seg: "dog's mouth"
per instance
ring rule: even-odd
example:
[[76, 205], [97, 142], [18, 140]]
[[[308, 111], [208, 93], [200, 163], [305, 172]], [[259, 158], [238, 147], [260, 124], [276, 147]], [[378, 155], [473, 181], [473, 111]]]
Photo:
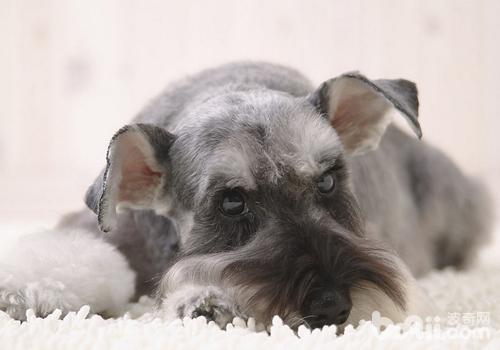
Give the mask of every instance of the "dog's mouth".
[[[388, 300], [397, 308], [405, 310], [406, 299], [398, 268], [391, 260], [388, 252], [364, 240], [354, 242], [341, 239], [331, 242], [332, 238], [325, 241], [331, 248], [314, 247], [306, 253], [290, 250], [286, 256], [278, 254], [265, 256], [257, 254], [258, 259], [245, 259], [228, 264], [221, 275], [224, 283], [237, 289], [245, 309], [249, 315], [264, 323], [270, 323], [274, 315], [279, 315], [292, 329], [302, 325], [311, 328], [318, 328], [327, 325], [342, 326], [350, 322], [353, 310], [357, 310], [353, 319], [368, 318], [377, 307], [384, 307], [371, 301], [373, 293], [384, 296], [384, 303]], [[352, 298], [352, 290], [355, 290], [356, 298]], [[359, 294], [366, 294], [366, 298], [360, 298]]]
[[[261, 286], [242, 284], [236, 288], [236, 293], [240, 298], [239, 303], [247, 315], [254, 318], [260, 323], [270, 325], [273, 317], [277, 315], [292, 329], [297, 330], [299, 326], [303, 325], [311, 329], [333, 325], [340, 326], [347, 323], [353, 306], [348, 288], [344, 288], [340, 291], [330, 286], [311, 291], [306, 280], [287, 283], [282, 280], [259, 285]], [[230, 283], [234, 286], [234, 279]]]
[[405, 288], [398, 265], [394, 261], [392, 253], [365, 238], [343, 232], [337, 233], [322, 230], [294, 236], [287, 230], [282, 233], [262, 234], [245, 245], [228, 251], [204, 254], [183, 255], [168, 273], [162, 285], [167, 294], [181, 284], [214, 285], [228, 292], [233, 300], [246, 316], [254, 318], [258, 324], [271, 325], [273, 316], [278, 315], [290, 328], [297, 329], [301, 324], [312, 329], [328, 325], [342, 326], [346, 324], [370, 317], [372, 312], [386, 305], [404, 310], [406, 305]]

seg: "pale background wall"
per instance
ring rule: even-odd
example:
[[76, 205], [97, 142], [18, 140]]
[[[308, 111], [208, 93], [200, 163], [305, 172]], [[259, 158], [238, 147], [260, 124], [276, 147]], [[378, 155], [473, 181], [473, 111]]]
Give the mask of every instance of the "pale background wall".
[[320, 0], [167, 1], [97, 0], [0, 0], [0, 220], [2, 224], [32, 226], [52, 222], [65, 211], [82, 207], [82, 194], [103, 165], [106, 145], [113, 132], [128, 121], [148, 99], [160, 91], [168, 81], [207, 66], [237, 59], [264, 59], [296, 66], [318, 83], [347, 70], [359, 70], [373, 78], [403, 77], [416, 81], [420, 87], [421, 117], [425, 138], [446, 150], [467, 172], [484, 177], [498, 190], [495, 180], [500, 177], [500, 140], [497, 135], [500, 129], [500, 0], [411, 0], [346, 1]]

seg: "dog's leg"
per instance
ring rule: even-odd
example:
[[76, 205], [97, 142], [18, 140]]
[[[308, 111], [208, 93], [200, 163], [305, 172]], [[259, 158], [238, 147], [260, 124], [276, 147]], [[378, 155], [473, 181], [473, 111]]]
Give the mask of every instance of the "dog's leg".
[[100, 237], [113, 246], [126, 258], [131, 268], [136, 274], [136, 282], [135, 299], [145, 295], [153, 295], [159, 280], [163, 274], [166, 267], [177, 249], [177, 236], [173, 223], [167, 218], [156, 214], [149, 210], [124, 210], [119, 216], [116, 229], [111, 232], [103, 234], [98, 228], [95, 214], [87, 209], [68, 214], [61, 220], [58, 227], [64, 229], [83, 228], [96, 237]]
[[11, 244], [2, 244], [0, 251], [0, 309], [17, 319], [25, 319], [27, 309], [33, 309], [37, 316], [46, 316], [58, 308], [64, 313], [77, 310], [84, 305], [89, 305], [92, 313], [98, 313], [111, 316], [120, 313], [134, 292], [134, 273], [129, 267], [124, 257], [110, 244], [83, 230], [53, 230], [41, 233], [23, 236]]
[[469, 267], [476, 259], [479, 249], [490, 239], [493, 225], [493, 206], [488, 191], [479, 181], [465, 176], [452, 161], [439, 151], [429, 147], [416, 148], [412, 159], [408, 162], [409, 166], [408, 172], [413, 196], [419, 219], [420, 233], [415, 239], [424, 240], [428, 242], [432, 254], [434, 267], [440, 269], [450, 266], [460, 269]]

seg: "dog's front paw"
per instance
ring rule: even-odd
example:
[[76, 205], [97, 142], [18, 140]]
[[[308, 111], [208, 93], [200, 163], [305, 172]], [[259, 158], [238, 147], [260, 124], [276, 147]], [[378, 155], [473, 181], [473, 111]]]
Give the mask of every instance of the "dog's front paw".
[[42, 281], [44, 282], [31, 283], [21, 288], [16, 288], [0, 287], [0, 310], [3, 311], [13, 318], [19, 320], [26, 320], [26, 310], [32, 309], [36, 316], [45, 317], [57, 309], [61, 310], [65, 315], [68, 311], [77, 310], [77, 306], [84, 305], [77, 296], [71, 294], [66, 291], [62, 284], [51, 281]]
[[220, 288], [212, 287], [188, 287], [177, 291], [165, 299], [163, 307], [164, 311], [171, 316], [174, 313], [176, 317], [183, 318], [185, 317], [196, 318], [203, 315], [209, 321], [214, 321], [217, 325], [223, 329], [237, 316], [243, 319], [247, 318], [239, 309], [230, 296], [223, 292]]
[[185, 305], [181, 306], [181, 310], [177, 310], [180, 316], [188, 316], [192, 318], [196, 318], [203, 315], [208, 321], [213, 321], [222, 328], [223, 328], [237, 316], [242, 318], [243, 316], [236, 306], [229, 300], [223, 294], [211, 291], [206, 294], [207, 295], [197, 297], [193, 300]]
[[26, 315], [26, 305], [25, 301], [26, 299], [23, 293], [19, 291], [12, 291], [4, 290], [0, 288], [0, 311], [6, 312], [11, 317], [19, 320], [23, 320]]

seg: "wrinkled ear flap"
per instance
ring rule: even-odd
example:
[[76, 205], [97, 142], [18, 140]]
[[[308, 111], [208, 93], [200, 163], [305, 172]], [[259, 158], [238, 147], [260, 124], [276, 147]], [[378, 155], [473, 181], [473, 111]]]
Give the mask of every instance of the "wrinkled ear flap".
[[308, 98], [318, 111], [328, 117], [332, 125], [336, 130], [347, 152], [351, 154], [359, 154], [377, 147], [380, 140], [391, 120], [391, 115], [395, 110], [406, 119], [417, 136], [422, 138], [422, 132], [418, 120], [418, 92], [415, 84], [404, 79], [390, 80], [376, 80], [372, 81], [357, 72], [352, 72], [326, 81], [313, 93]]
[[124, 126], [114, 135], [108, 147], [106, 167], [87, 191], [85, 201], [89, 208], [98, 214], [98, 226], [104, 232], [108, 232], [115, 226], [117, 209], [123, 208], [157, 209], [166, 204], [166, 185], [168, 154], [171, 145], [175, 137], [163, 129], [149, 124], [138, 124]]

